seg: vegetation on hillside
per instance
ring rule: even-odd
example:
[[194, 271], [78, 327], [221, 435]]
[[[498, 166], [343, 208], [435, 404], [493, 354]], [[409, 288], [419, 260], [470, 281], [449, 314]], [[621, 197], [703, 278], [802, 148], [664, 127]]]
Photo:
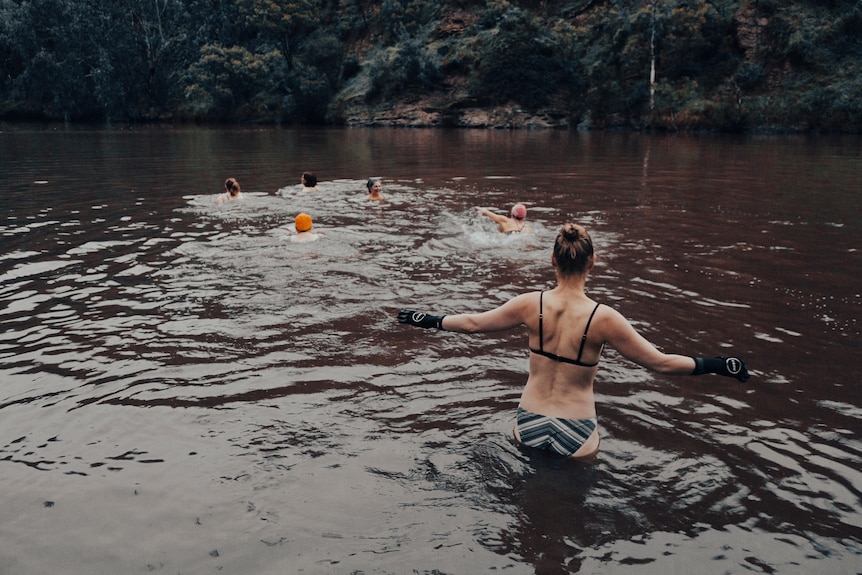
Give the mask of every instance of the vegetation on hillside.
[[466, 125], [470, 109], [511, 109], [552, 119], [551, 124], [565, 127], [745, 131], [860, 131], [862, 117], [862, 2], [835, 0], [441, 0], [0, 0], [0, 118], [11, 120], [161, 121], [176, 120], [337, 124], [366, 122], [367, 111], [413, 104], [425, 110], [429, 125]]

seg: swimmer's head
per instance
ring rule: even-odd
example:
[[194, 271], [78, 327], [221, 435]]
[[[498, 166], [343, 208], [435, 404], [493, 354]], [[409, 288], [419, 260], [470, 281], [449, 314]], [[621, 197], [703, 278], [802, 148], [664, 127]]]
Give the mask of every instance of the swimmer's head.
[[303, 172], [301, 176], [301, 180], [305, 187], [315, 187], [317, 184], [317, 176], [312, 172]]
[[523, 204], [519, 203], [514, 205], [511, 211], [511, 217], [517, 220], [525, 220], [527, 212], [526, 208]]
[[380, 182], [379, 178], [372, 178], [367, 181], [366, 185], [368, 190], [371, 191], [375, 184], [379, 182]]
[[305, 213], [301, 213], [295, 217], [295, 225], [296, 231], [300, 233], [310, 231], [312, 228], [312, 220], [311, 216]]
[[239, 194], [241, 190], [239, 184], [235, 178], [228, 178], [224, 183], [225, 190], [231, 195], [234, 196]]

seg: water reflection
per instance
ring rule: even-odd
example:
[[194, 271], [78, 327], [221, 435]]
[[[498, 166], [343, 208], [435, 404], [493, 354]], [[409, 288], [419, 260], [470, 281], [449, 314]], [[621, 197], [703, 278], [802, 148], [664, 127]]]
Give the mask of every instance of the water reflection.
[[[342, 572], [475, 572], [551, 573], [580, 572], [857, 572], [862, 550], [859, 404], [851, 365], [859, 332], [859, 196], [854, 191], [862, 171], [857, 141], [762, 138], [650, 137], [639, 135], [390, 130], [135, 130], [127, 131], [4, 131], [0, 137], [9, 190], [2, 200], [0, 272], [0, 458], [7, 481], [0, 572], [52, 572], [65, 567], [72, 549], [88, 573], [137, 569]], [[523, 334], [418, 334], [398, 328], [393, 312], [406, 304], [443, 311], [482, 310], [522, 292], [551, 285], [549, 246], [560, 222], [573, 217], [591, 229], [600, 260], [588, 287], [593, 298], [617, 307], [660, 348], [701, 355], [744, 349], [755, 377], [748, 383], [650, 375], [608, 350], [596, 385], [603, 454], [594, 465], [566, 462], [515, 446], [509, 437], [527, 363]], [[515, 200], [527, 204], [535, 235], [502, 237], [472, 206], [507, 210]], [[310, 244], [292, 244], [285, 233], [299, 211], [311, 213], [324, 239]], [[287, 199], [273, 195], [309, 168], [321, 175], [318, 194]], [[213, 201], [228, 173], [240, 179], [247, 199], [217, 208]], [[386, 202], [370, 205], [362, 200], [368, 175], [384, 176]]]

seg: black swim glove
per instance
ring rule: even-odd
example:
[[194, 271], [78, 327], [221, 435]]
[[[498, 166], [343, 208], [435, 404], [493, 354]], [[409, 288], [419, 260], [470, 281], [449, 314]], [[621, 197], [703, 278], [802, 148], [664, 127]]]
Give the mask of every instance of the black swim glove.
[[746, 382], [749, 378], [749, 374], [746, 365], [743, 360], [737, 357], [727, 356], [721, 356], [713, 358], [694, 358], [696, 365], [692, 375], [698, 375], [712, 373], [735, 378], [741, 382]]
[[398, 320], [400, 323], [404, 323], [425, 329], [434, 328], [442, 330], [442, 321], [445, 316], [437, 316], [411, 310], [401, 310], [398, 314]]

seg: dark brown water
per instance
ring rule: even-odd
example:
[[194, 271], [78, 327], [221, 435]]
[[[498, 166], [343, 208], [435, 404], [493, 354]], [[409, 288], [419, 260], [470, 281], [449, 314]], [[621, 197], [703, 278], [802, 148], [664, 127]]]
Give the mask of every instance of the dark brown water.
[[[75, 130], [3, 126], [0, 141], [0, 462], [0, 573], [256, 573], [857, 573], [862, 571], [862, 405], [858, 394], [862, 258], [862, 140], [855, 138], [669, 136], [490, 131], [220, 129]], [[551, 286], [550, 245], [561, 222], [578, 220], [591, 230], [600, 260], [587, 286], [592, 297], [617, 308], [664, 351], [710, 356], [734, 351], [747, 359], [753, 378], [745, 384], [714, 376], [670, 378], [652, 374], [607, 351], [596, 382], [602, 451], [595, 465], [576, 464], [518, 448], [508, 439], [528, 362], [524, 332], [473, 336], [408, 329], [394, 320], [403, 305], [441, 313], [486, 310], [521, 292]], [[533, 236], [502, 237], [472, 209], [478, 204], [506, 212], [516, 200], [527, 204]], [[284, 235], [298, 211], [310, 212], [325, 239], [311, 244], [291, 244]], [[318, 193], [286, 200], [273, 194], [310, 168], [321, 177]], [[237, 177], [247, 195], [239, 204], [212, 205], [227, 176]], [[383, 177], [386, 201], [376, 206], [363, 199], [369, 176]]]

